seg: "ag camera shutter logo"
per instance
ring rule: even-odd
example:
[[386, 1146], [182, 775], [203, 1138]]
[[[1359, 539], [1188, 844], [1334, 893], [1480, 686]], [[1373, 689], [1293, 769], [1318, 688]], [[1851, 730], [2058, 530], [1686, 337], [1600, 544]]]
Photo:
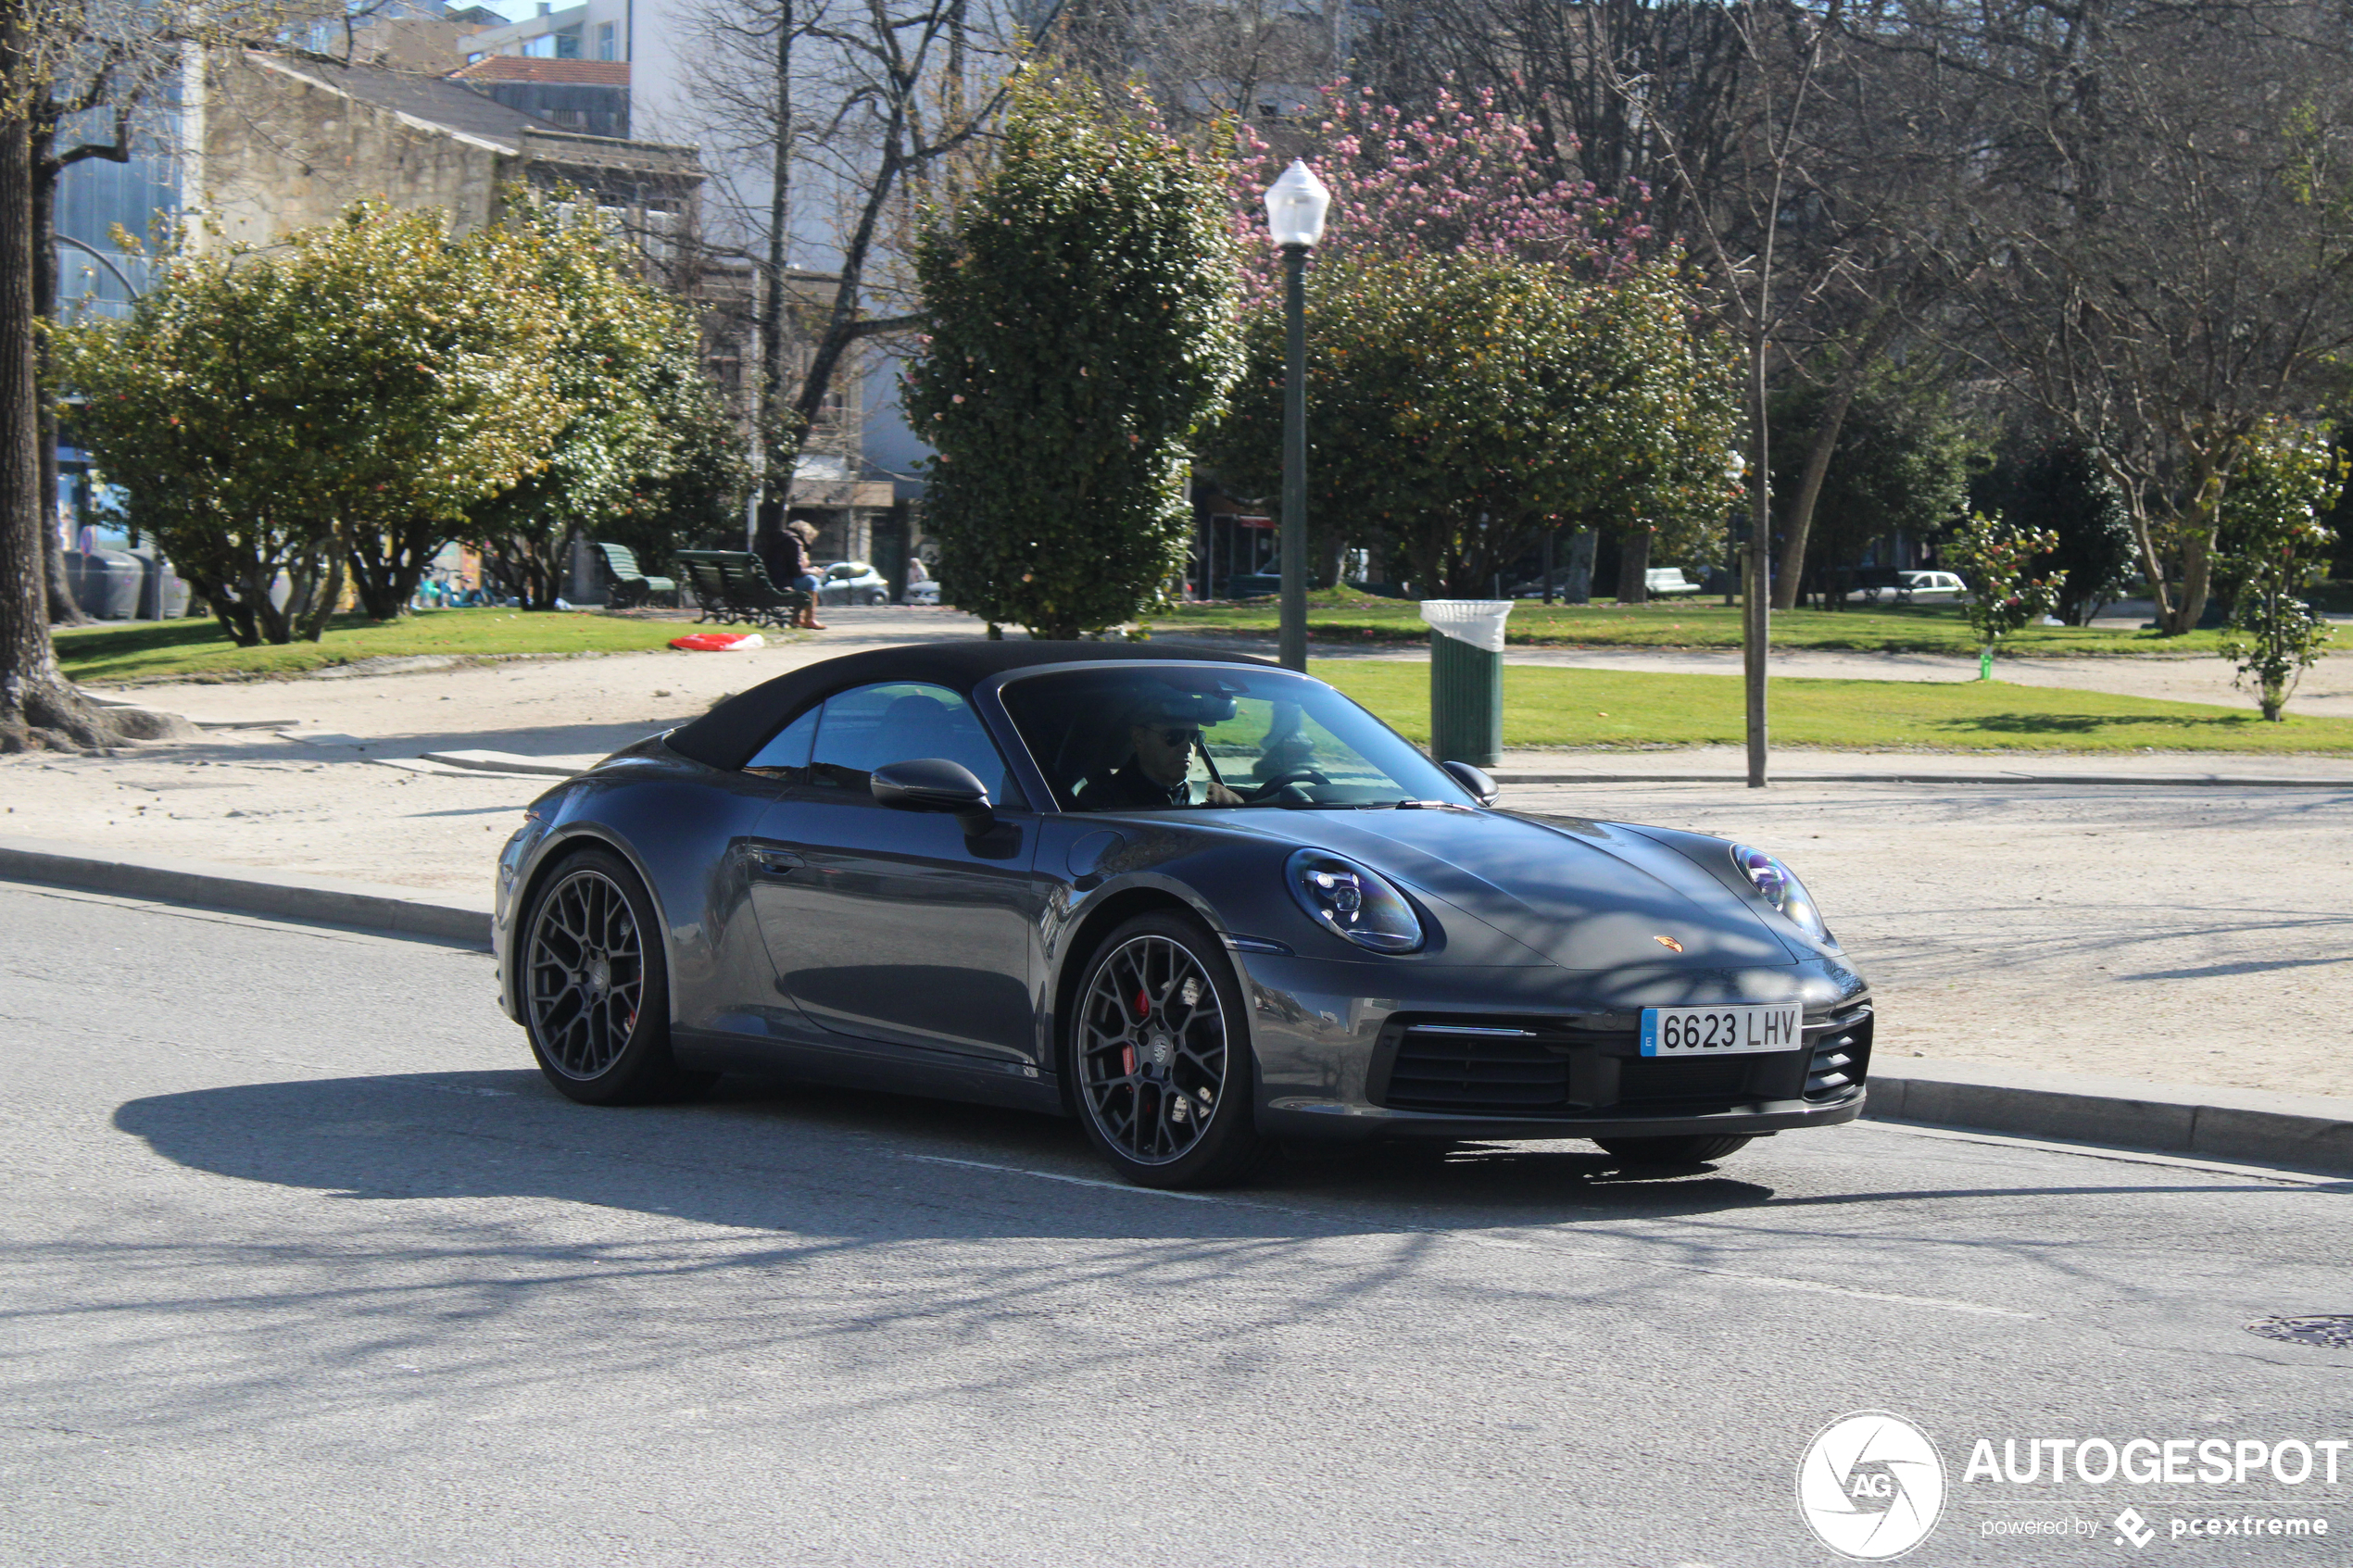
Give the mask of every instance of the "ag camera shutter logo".
[[1890, 1561], [1914, 1549], [1934, 1529], [1944, 1502], [1946, 1483], [1944, 1464], [1931, 1441], [1910, 1423], [1887, 1412], [1869, 1411], [1841, 1417], [1821, 1429], [1807, 1447], [1798, 1467], [1796, 1491], [1799, 1510], [1816, 1537], [1834, 1552], [1859, 1561]]

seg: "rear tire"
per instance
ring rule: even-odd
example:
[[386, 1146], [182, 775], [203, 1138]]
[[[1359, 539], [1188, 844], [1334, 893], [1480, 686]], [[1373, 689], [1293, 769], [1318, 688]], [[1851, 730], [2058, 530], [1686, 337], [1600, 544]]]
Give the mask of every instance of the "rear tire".
[[1751, 1135], [1687, 1135], [1676, 1136], [1597, 1138], [1593, 1140], [1605, 1151], [1629, 1164], [1685, 1164], [1713, 1161], [1735, 1153], [1752, 1141]]
[[1156, 1188], [1192, 1188], [1234, 1184], [1256, 1171], [1273, 1148], [1254, 1127], [1255, 1073], [1242, 992], [1220, 943], [1199, 922], [1173, 912], [1153, 912], [1129, 920], [1112, 932], [1088, 961], [1066, 1036], [1066, 1074], [1080, 1122], [1093, 1146], [1128, 1182]]
[[665, 957], [651, 901], [635, 872], [617, 854], [602, 847], [584, 847], [564, 856], [542, 881], [522, 925], [516, 980], [527, 1037], [543, 1075], [565, 1097], [585, 1104], [614, 1106], [678, 1098], [707, 1089], [719, 1074], [684, 1072], [676, 1066], [671, 1049]]

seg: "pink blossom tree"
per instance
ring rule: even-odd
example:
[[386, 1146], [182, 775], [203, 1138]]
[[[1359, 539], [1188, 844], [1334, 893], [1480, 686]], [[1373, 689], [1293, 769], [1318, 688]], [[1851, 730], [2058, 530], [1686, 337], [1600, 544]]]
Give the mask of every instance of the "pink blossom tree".
[[[1331, 88], [1309, 157], [1334, 199], [1308, 282], [1308, 508], [1315, 578], [1327, 579], [1350, 547], [1377, 545], [1423, 591], [1482, 595], [1543, 538], [1565, 527], [1610, 526], [1623, 536], [1636, 585], [1655, 543], [1671, 561], [1691, 561], [1718, 527], [1733, 495], [1726, 467], [1735, 409], [1724, 343], [1701, 321], [1677, 254], [1644, 257], [1643, 190], [1607, 194], [1582, 181], [1557, 179], [1533, 128], [1496, 108], [1491, 97], [1441, 95], [1429, 112], [1412, 116], [1361, 91]], [[1202, 454], [1230, 485], [1261, 494], [1278, 484], [1283, 365], [1279, 259], [1266, 235], [1260, 196], [1287, 159], [1245, 130], [1233, 169], [1233, 219], [1245, 257], [1247, 367]]]
[[[1461, 257], [1559, 267], [1577, 278], [1607, 278], [1629, 267], [1651, 232], [1642, 217], [1650, 194], [1640, 185], [1613, 195], [1587, 182], [1552, 177], [1574, 152], [1548, 157], [1533, 126], [1497, 108], [1491, 90], [1464, 98], [1441, 90], [1429, 112], [1412, 116], [1362, 90], [1336, 84], [1325, 90], [1325, 110], [1307, 157], [1333, 194], [1320, 263], [1375, 257]], [[1248, 125], [1239, 130], [1234, 170], [1234, 213], [1257, 298], [1275, 286], [1280, 269], [1268, 237], [1261, 195], [1289, 161]]]

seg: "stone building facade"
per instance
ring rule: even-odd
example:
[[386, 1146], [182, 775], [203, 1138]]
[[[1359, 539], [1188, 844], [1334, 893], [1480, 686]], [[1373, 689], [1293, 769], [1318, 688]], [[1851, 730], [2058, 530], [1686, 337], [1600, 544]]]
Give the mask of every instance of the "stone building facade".
[[225, 238], [261, 245], [294, 229], [328, 221], [357, 198], [381, 196], [402, 209], [444, 209], [460, 232], [488, 222], [505, 188], [519, 184], [546, 190], [568, 184], [616, 212], [658, 264], [692, 232], [703, 175], [695, 148], [588, 135], [533, 117], [460, 83], [437, 76], [245, 51], [221, 51], [208, 62], [199, 171], [191, 182]]

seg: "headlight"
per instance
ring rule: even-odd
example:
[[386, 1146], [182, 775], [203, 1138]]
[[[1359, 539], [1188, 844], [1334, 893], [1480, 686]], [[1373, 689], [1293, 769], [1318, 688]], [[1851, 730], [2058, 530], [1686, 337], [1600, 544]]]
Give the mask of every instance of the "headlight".
[[1730, 850], [1734, 864], [1770, 906], [1814, 939], [1836, 946], [1822, 918], [1801, 881], [1779, 858], [1747, 846], [1735, 844]]
[[1396, 890], [1376, 874], [1336, 855], [1315, 849], [1301, 849], [1287, 861], [1286, 879], [1293, 896], [1312, 920], [1355, 946], [1378, 953], [1398, 954], [1415, 951], [1423, 945], [1423, 934], [1413, 909]]

